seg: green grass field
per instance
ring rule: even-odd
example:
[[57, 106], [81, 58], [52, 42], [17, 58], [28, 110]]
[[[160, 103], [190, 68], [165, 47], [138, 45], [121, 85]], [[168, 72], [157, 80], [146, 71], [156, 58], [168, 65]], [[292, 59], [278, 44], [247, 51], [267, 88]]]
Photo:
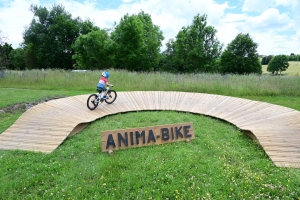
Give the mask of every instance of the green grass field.
[[[290, 64], [287, 70], [283, 72], [282, 71], [282, 75], [293, 76], [300, 76], [300, 61], [290, 61], [289, 64]], [[267, 72], [267, 65], [263, 65], [263, 74], [270, 74], [270, 72]]]
[[[145, 111], [116, 114], [97, 120], [78, 134], [67, 139], [55, 151], [50, 154], [22, 151], [10, 151], [0, 150], [0, 199], [296, 199], [300, 200], [300, 169], [286, 168], [279, 168], [274, 165], [260, 146], [234, 126], [220, 120], [204, 116], [189, 113], [170, 111]], [[200, 92], [221, 94], [268, 102], [292, 108], [300, 111], [300, 77], [291, 75], [278, 77], [266, 75], [258, 76], [252, 75], [246, 76], [228, 75], [224, 76], [213, 74], [176, 75], [164, 73], [156, 73], [140, 74], [123, 71], [110, 70], [111, 74], [110, 82], [115, 85], [114, 89], [118, 91], [125, 91], [150, 90]], [[6, 109], [5, 113], [0, 113], [0, 133], [4, 132], [23, 113], [24, 109], [7, 109], [17, 104], [21, 104], [59, 97], [93, 93], [101, 72], [76, 73], [58, 70], [46, 71], [44, 75], [39, 71], [34, 71], [20, 72], [7, 72], [5, 77], [0, 79], [0, 109]], [[183, 142], [147, 147], [116, 151], [113, 156], [101, 152], [100, 131], [178, 123], [193, 121], [196, 139], [188, 143]]]

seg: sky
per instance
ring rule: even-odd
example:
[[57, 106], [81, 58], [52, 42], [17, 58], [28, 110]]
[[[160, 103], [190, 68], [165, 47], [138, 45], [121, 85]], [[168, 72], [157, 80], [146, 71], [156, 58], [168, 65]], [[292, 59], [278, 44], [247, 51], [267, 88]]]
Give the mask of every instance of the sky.
[[155, 25], [159, 26], [162, 31], [165, 38], [163, 42], [162, 52], [165, 48], [165, 45], [169, 39], [174, 39], [182, 27], [186, 27], [192, 24], [194, 16], [198, 14], [202, 15], [207, 14], [207, 25], [213, 26], [217, 31], [217, 37], [220, 42], [224, 44], [224, 49], [239, 33], [248, 34], [258, 45], [257, 51], [261, 55], [277, 55], [281, 54], [290, 55], [291, 53], [300, 54], [300, 0], [195, 0], [0, 0], [0, 33], [7, 38], [6, 42], [12, 45], [13, 48], [18, 48], [23, 39], [22, 34], [29, 25], [33, 18], [33, 14], [29, 9], [31, 4], [46, 7], [50, 9], [54, 4], [59, 4], [64, 6], [66, 11], [72, 14], [72, 18], [79, 17], [84, 20], [88, 19], [94, 22], [94, 24], [100, 28], [111, 28], [116, 21], [117, 25], [125, 14], [137, 14], [141, 11], [151, 15], [152, 20]]

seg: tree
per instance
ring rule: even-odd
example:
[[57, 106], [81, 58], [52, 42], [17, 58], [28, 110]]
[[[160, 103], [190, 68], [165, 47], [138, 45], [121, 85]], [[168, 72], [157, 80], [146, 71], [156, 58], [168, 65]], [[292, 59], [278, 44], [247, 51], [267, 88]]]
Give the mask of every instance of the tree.
[[9, 68], [11, 64], [10, 61], [9, 57], [9, 53], [13, 50], [12, 46], [6, 42], [7, 38], [3, 35], [2, 36], [2, 32], [0, 29], [0, 68]]
[[297, 55], [296, 55], [293, 53], [291, 53], [289, 57], [288, 55], [288, 60], [291, 61], [297, 61]]
[[224, 73], [248, 74], [252, 73], [256, 73], [261, 74], [262, 72], [262, 67], [257, 53], [257, 49], [258, 45], [252, 39], [248, 34], [249, 33], [245, 34], [239, 33], [231, 43], [229, 43], [227, 47], [221, 56], [221, 71]]
[[268, 55], [266, 59], [266, 64], [267, 66], [273, 57], [273, 55]]
[[214, 71], [213, 67], [216, 60], [221, 54], [222, 46], [216, 37], [217, 32], [215, 28], [211, 26], [207, 26], [207, 15], [200, 16], [199, 13], [194, 19], [191, 25], [187, 27], [183, 27], [176, 36], [176, 40], [173, 47], [174, 49], [174, 55], [173, 60], [174, 66], [178, 71], [183, 72], [201, 72]]
[[106, 69], [111, 67], [112, 66], [112, 62], [113, 54], [111, 51], [111, 41], [109, 37], [107, 32], [103, 30], [98, 30], [100, 31], [93, 31], [85, 35], [82, 35], [78, 37], [75, 43], [72, 47], [74, 49], [75, 53], [72, 57], [76, 62], [78, 64], [78, 68], [85, 69]]
[[1, 46], [5, 44], [3, 43], [5, 43], [7, 38], [3, 35], [1, 29], [0, 32], [0, 44]]
[[142, 57], [141, 59], [143, 63], [143, 71], [147, 71], [154, 70], [158, 67], [158, 65], [160, 58], [160, 48], [162, 45], [162, 41], [164, 38], [163, 34], [159, 27], [159, 26], [153, 24], [152, 20], [150, 15], [145, 13], [142, 10], [137, 16], [141, 21], [143, 25], [143, 51], [141, 55]]
[[263, 57], [261, 61], [261, 64], [264, 65], [266, 64], [266, 57]]
[[272, 55], [268, 55], [270, 56], [266, 56], [262, 58], [261, 64], [264, 65], [268, 65], [268, 64], [273, 57]]
[[289, 67], [289, 63], [288, 62], [289, 60], [288, 56], [284, 55], [278, 55], [274, 57], [273, 58], [270, 62], [267, 68], [267, 71], [277, 75], [279, 71], [279, 73], [280, 75], [282, 71], [287, 71], [285, 70]]
[[174, 54], [175, 48], [174, 41], [175, 43], [174, 39], [169, 39], [169, 40], [166, 44], [166, 49], [162, 54], [159, 66], [159, 69], [160, 71], [164, 71], [174, 73], [178, 72], [178, 71], [174, 65]]
[[158, 66], [160, 56], [159, 52], [160, 50], [161, 42], [164, 38], [161, 31], [158, 26], [154, 25], [152, 22], [150, 15], [141, 12], [137, 15], [132, 15], [130, 16], [127, 14], [121, 19], [119, 24], [115, 28], [111, 35], [111, 38], [113, 42], [113, 47], [115, 55], [115, 68], [124, 69], [132, 71], [151, 71]]
[[24, 59], [24, 49], [22, 48], [18, 48], [13, 50], [12, 50], [9, 55], [12, 65], [11, 69], [25, 70], [26, 69], [26, 65]]
[[94, 28], [90, 22], [84, 22], [79, 18], [74, 18], [60, 5], [55, 5], [49, 10], [44, 7], [39, 7], [32, 4], [30, 8], [33, 13], [34, 17], [29, 26], [25, 31], [23, 35], [24, 40], [25, 60], [29, 68], [58, 68], [71, 69], [73, 65], [72, 57], [73, 53], [71, 46], [80, 34], [85, 34], [89, 32]]
[[115, 28], [114, 32], [112, 32], [111, 37], [114, 43], [114, 47], [116, 68], [130, 70], [136, 70], [140, 71], [143, 69], [141, 60], [140, 59], [141, 52], [143, 45], [143, 36], [142, 23], [140, 19], [134, 15], [130, 16], [127, 13], [121, 20], [119, 24]]
[[11, 61], [9, 57], [10, 52], [14, 49], [12, 48], [11, 44], [9, 44], [5, 42], [2, 46], [0, 43], [0, 68], [7, 68], [7, 69], [11, 68]]

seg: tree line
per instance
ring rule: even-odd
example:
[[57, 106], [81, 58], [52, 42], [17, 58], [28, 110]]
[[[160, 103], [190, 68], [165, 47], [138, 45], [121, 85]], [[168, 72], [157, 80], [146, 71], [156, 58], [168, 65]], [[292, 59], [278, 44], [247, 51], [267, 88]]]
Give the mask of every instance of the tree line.
[[[271, 61], [274, 56], [275, 55], [270, 55], [266, 56], [263, 56], [261, 60], [261, 64], [264, 65], [268, 65], [270, 61]], [[289, 54], [291, 55], [286, 55], [288, 61], [300, 61], [300, 54], [297, 55], [293, 53]]]
[[[150, 15], [142, 11], [137, 14], [131, 15], [127, 14], [122, 17], [119, 23], [115, 23], [113, 27], [109, 29], [96, 27], [90, 20], [83, 20], [78, 17], [75, 18], [60, 5], [54, 5], [50, 8], [43, 7], [35, 5], [31, 5], [30, 10], [33, 12], [34, 16], [29, 26], [25, 28], [23, 35], [23, 41], [20, 48], [14, 49], [4, 41], [4, 37], [0, 35], [0, 67], [4, 67], [8, 69], [17, 69], [21, 70], [28, 69], [80, 69], [99, 70], [112, 68], [117, 69], [123, 69], [131, 71], [163, 71], [175, 73], [188, 73], [211, 72], [244, 74], [255, 73], [262, 74], [262, 64], [267, 63], [265, 56], [261, 62], [257, 50], [258, 44], [253, 41], [249, 34], [240, 33], [229, 43], [225, 49], [216, 36], [217, 31], [214, 27], [207, 25], [207, 15], [195, 15], [191, 25], [186, 27], [182, 27], [174, 39], [170, 39], [166, 45], [166, 50], [160, 51], [164, 37], [162, 32], [158, 26], [153, 23]], [[268, 63], [274, 58], [272, 56]]]
[[289, 54], [291, 55], [278, 55], [274, 56], [272, 55], [264, 56], [261, 61], [261, 64], [264, 65], [268, 65], [267, 67], [267, 71], [271, 73], [276, 75], [281, 74], [282, 71], [286, 71], [287, 68], [288, 70], [289, 65], [289, 61], [300, 61], [300, 54], [296, 55], [293, 53]]

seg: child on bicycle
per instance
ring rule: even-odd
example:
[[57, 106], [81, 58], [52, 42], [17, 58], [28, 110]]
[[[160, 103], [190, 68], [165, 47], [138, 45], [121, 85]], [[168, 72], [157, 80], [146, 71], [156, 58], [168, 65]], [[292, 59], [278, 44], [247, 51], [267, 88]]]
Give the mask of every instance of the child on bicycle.
[[107, 93], [108, 91], [106, 87], [105, 88], [106, 84], [108, 86], [114, 86], [108, 82], [108, 79], [110, 75], [107, 71], [105, 71], [102, 73], [102, 77], [99, 80], [98, 84], [97, 85], [97, 90], [100, 94], [102, 91], [106, 91], [105, 92], [102, 98], [105, 99], [107, 99]]

